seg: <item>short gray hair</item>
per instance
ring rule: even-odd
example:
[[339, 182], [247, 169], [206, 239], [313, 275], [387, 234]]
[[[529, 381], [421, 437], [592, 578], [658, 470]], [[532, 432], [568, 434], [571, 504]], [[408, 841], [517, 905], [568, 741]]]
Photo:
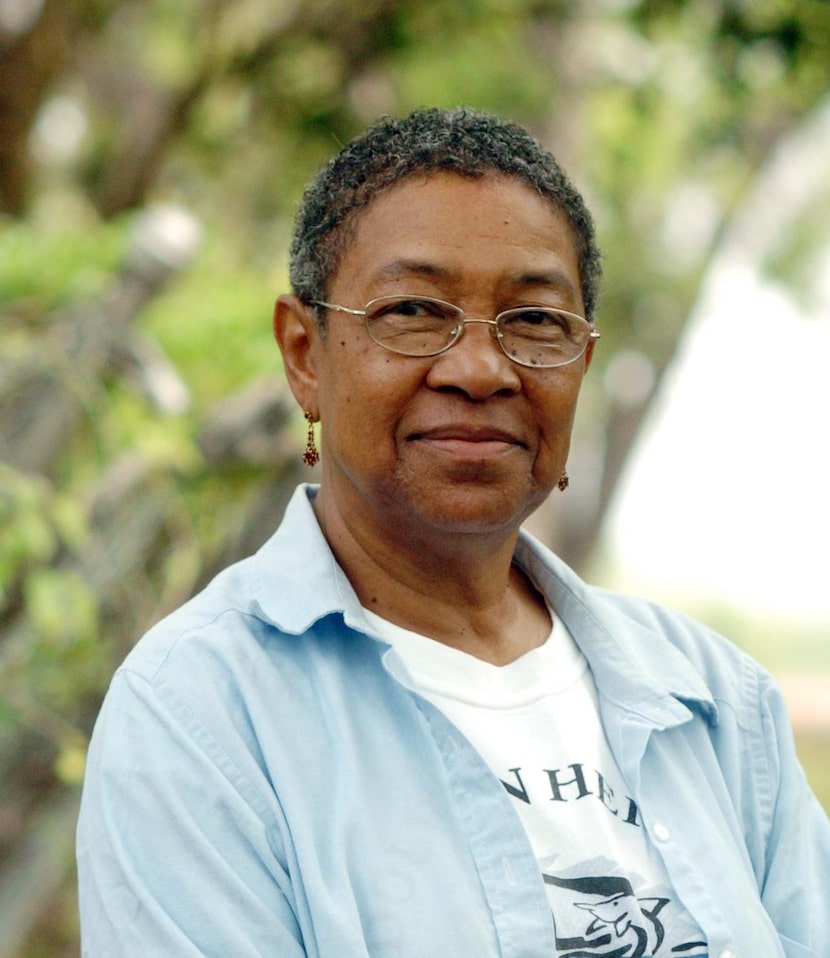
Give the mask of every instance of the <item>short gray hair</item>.
[[383, 117], [350, 142], [325, 165], [304, 192], [296, 217], [290, 255], [290, 279], [294, 293], [306, 303], [326, 299], [328, 286], [355, 231], [358, 216], [378, 195], [410, 177], [446, 170], [470, 178], [496, 172], [517, 178], [549, 200], [566, 218], [573, 231], [578, 259], [581, 289], [587, 319], [592, 319], [597, 303], [601, 264], [593, 222], [583, 199], [551, 153], [520, 125], [467, 108], [445, 109], [430, 108], [416, 111], [403, 118]]

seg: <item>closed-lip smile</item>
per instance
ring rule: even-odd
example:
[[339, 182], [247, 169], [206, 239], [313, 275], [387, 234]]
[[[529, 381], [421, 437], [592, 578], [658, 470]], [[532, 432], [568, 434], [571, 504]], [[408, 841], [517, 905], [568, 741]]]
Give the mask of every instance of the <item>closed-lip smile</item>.
[[467, 424], [449, 424], [411, 433], [408, 439], [444, 443], [456, 442], [460, 443], [479, 444], [493, 443], [524, 447], [524, 443], [514, 433], [492, 426], [478, 426]]

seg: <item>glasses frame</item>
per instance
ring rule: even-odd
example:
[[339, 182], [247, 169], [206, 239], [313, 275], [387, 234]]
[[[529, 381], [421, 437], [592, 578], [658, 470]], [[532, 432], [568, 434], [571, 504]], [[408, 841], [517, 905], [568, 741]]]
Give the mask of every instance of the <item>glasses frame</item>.
[[[355, 309], [323, 301], [315, 300], [310, 301], [309, 305], [363, 317], [367, 333], [374, 343], [390, 352], [412, 358], [427, 358], [436, 356], [446, 352], [459, 342], [468, 324], [483, 324], [493, 326], [495, 333], [495, 338], [503, 354], [512, 362], [524, 368], [537, 369], [560, 368], [577, 362], [586, 352], [590, 343], [600, 339], [601, 334], [595, 324], [578, 314], [554, 307], [529, 304], [504, 310], [496, 315], [494, 319], [471, 318], [459, 307], [446, 301], [429, 296], [403, 294], [399, 295], [378, 297], [371, 300], [361, 309]], [[589, 334], [583, 347], [577, 355], [565, 361], [551, 364], [533, 363], [522, 362], [509, 353], [503, 341], [504, 335], [500, 326], [500, 322], [504, 316], [526, 309], [537, 309], [558, 313], [573, 319], [577, 319], [589, 326]], [[369, 313], [373, 305], [379, 302], [391, 302], [396, 300], [404, 301], [411, 300], [432, 303], [449, 309], [458, 313], [458, 321], [451, 334], [449, 341], [441, 348], [425, 353], [412, 354], [393, 347], [379, 340], [373, 335], [369, 320]]]

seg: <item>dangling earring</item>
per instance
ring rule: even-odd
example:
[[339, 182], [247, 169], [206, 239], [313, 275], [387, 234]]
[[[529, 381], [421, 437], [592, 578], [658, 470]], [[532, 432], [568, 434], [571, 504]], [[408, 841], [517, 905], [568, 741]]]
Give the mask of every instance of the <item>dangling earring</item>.
[[303, 463], [312, 468], [320, 459], [320, 455], [315, 443], [314, 428], [315, 418], [311, 412], [306, 411], [304, 414], [308, 425], [306, 446], [302, 458]]
[[557, 484], [560, 491], [564, 491], [568, 488], [569, 484], [569, 478], [566, 467], [564, 468], [560, 477]]

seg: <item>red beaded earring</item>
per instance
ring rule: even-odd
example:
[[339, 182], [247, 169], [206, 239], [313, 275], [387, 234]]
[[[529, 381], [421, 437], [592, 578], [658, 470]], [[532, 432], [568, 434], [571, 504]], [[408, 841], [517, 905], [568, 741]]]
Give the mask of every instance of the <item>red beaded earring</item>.
[[315, 443], [314, 428], [315, 418], [311, 412], [306, 411], [304, 414], [308, 425], [306, 447], [303, 454], [302, 459], [305, 465], [312, 467], [319, 461], [320, 455]]

